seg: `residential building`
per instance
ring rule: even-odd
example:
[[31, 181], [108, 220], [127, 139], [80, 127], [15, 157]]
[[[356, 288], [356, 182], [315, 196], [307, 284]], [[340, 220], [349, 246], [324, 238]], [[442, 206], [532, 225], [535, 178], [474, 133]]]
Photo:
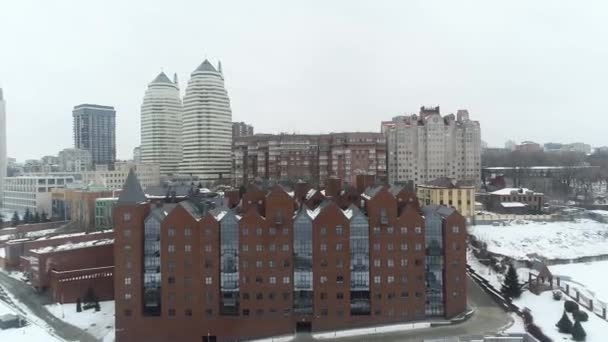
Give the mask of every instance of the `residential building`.
[[252, 125], [247, 124], [244, 122], [233, 122], [232, 125], [232, 136], [233, 142], [236, 138], [250, 136], [254, 135], [254, 129]]
[[105, 198], [97, 198], [95, 201], [95, 229], [100, 230], [113, 229], [114, 225], [113, 216], [113, 211], [115, 206], [118, 199], [117, 197], [109, 197]]
[[[0, 88], [0, 194], [2, 194], [4, 187], [4, 180], [6, 176], [7, 170], [7, 157], [6, 120], [6, 106], [5, 102], [2, 88]], [[2, 208], [3, 201], [0, 197], [0, 208]]]
[[224, 85], [224, 78], [220, 62], [217, 69], [206, 59], [191, 75], [183, 102], [182, 127], [181, 133], [182, 137], [182, 160], [179, 173], [197, 175], [203, 180], [208, 181], [231, 177], [231, 149], [232, 137], [231, 133], [232, 115], [228, 95]]
[[331, 197], [314, 207], [306, 207], [279, 186], [272, 187], [268, 193], [250, 186], [237, 207], [205, 208], [192, 198], [176, 203], [150, 203], [131, 172], [114, 210], [115, 230], [115, 267], [116, 341], [162, 340], [197, 341], [220, 341], [248, 340], [303, 331], [324, 331], [417, 321], [433, 318], [451, 318], [466, 311], [466, 221], [456, 210], [442, 206], [426, 206], [420, 209], [412, 203], [400, 205], [400, 193], [381, 186], [368, 188], [359, 204], [342, 210]]
[[388, 179], [390, 184], [412, 181], [416, 184], [424, 184], [437, 178], [446, 177], [461, 181], [468, 181], [474, 184], [480, 183], [481, 177], [481, 135], [479, 122], [470, 120], [468, 110], [458, 110], [457, 115], [451, 114], [441, 117], [440, 107], [421, 107], [420, 113], [408, 116], [397, 116], [390, 121], [382, 122], [382, 132], [386, 135], [388, 154]]
[[521, 144], [515, 145], [515, 151], [517, 151], [527, 153], [541, 152], [543, 149], [540, 144], [530, 141], [523, 141]]
[[52, 216], [62, 220], [68, 220], [76, 224], [80, 230], [87, 231], [92, 231], [96, 229], [95, 225], [96, 221], [96, 199], [113, 196], [111, 191], [100, 188], [91, 187], [82, 189], [72, 189], [64, 188], [52, 189]]
[[81, 172], [88, 171], [92, 169], [92, 158], [91, 151], [87, 150], [83, 150], [74, 148], [67, 148], [59, 152], [57, 160], [58, 158], [59, 171], [64, 172]]
[[88, 150], [91, 152], [93, 164], [113, 165], [116, 159], [116, 137], [115, 133], [116, 129], [115, 120], [116, 113], [114, 107], [91, 104], [82, 104], [74, 107], [73, 112], [73, 123], [74, 147], [78, 149]]
[[505, 143], [505, 149], [509, 150], [510, 151], [514, 151], [517, 144], [514, 140], [507, 140]]
[[470, 182], [457, 181], [447, 178], [440, 178], [425, 184], [417, 184], [417, 196], [420, 202], [427, 205], [433, 204], [447, 206], [455, 209], [467, 219], [473, 218], [475, 214], [475, 186]]
[[3, 195], [3, 207], [8, 210], [15, 211], [22, 213], [29, 209], [32, 213], [37, 212], [40, 214], [44, 213], [49, 214], [52, 212], [52, 189], [65, 187], [70, 184], [74, 183], [74, 176], [44, 175], [32, 175], [28, 176], [7, 177], [5, 180]]
[[161, 72], [148, 86], [141, 107], [141, 161], [148, 163], [155, 163], [160, 165], [161, 174], [172, 174], [177, 172], [181, 160], [182, 114], [182, 103], [176, 74], [172, 82], [165, 73]]
[[141, 181], [141, 183], [145, 190], [149, 186], [155, 186], [160, 185], [160, 168], [159, 164], [149, 163], [144, 163], [138, 164], [131, 162], [115, 162], [113, 170], [98, 170], [86, 172], [83, 172], [81, 181], [85, 184], [91, 184], [101, 186], [103, 186], [109, 190], [116, 190], [121, 188], [125, 181], [130, 170], [133, 169]]
[[141, 157], [141, 146], [138, 146], [133, 149], [133, 162], [136, 163], [141, 163], [142, 158]]
[[318, 135], [293, 135], [289, 134], [271, 135], [259, 135], [236, 138], [233, 154], [234, 172], [233, 170], [235, 185], [246, 184], [257, 177], [272, 180], [290, 180], [294, 181], [301, 179], [316, 185], [323, 184], [330, 176], [336, 176], [354, 185], [356, 176], [362, 174], [373, 175], [380, 180], [384, 180], [386, 176], [386, 140], [381, 133], [361, 132], [354, 133], [334, 133]]

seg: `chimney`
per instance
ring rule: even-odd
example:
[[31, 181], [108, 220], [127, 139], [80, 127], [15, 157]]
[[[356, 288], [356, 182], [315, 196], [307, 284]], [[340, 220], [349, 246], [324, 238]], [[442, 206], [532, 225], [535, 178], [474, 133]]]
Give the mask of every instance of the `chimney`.
[[301, 202], [303, 202], [306, 195], [309, 189], [309, 185], [307, 181], [300, 180], [295, 184], [295, 187], [294, 191], [295, 199]]
[[342, 187], [341, 186], [341, 179], [335, 176], [332, 176], [327, 180], [325, 190], [325, 196], [328, 197], [337, 198]]
[[356, 189], [359, 194], [363, 194], [365, 191], [365, 189], [369, 187], [374, 185], [375, 181], [375, 175], [361, 174], [356, 176]]

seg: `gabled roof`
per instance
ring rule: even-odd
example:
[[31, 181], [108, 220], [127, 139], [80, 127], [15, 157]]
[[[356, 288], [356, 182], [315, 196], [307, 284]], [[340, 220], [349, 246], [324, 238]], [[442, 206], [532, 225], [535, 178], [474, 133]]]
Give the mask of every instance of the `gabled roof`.
[[119, 204], [134, 204], [138, 203], [145, 202], [147, 199], [143, 191], [140, 183], [137, 178], [133, 169], [130, 169], [129, 173], [126, 180], [117, 202]]
[[162, 72], [150, 83], [159, 83], [174, 84], [171, 81], [164, 72]]
[[217, 71], [210, 62], [206, 59], [201, 64], [195, 71], [202, 71], [213, 72], [217, 72]]

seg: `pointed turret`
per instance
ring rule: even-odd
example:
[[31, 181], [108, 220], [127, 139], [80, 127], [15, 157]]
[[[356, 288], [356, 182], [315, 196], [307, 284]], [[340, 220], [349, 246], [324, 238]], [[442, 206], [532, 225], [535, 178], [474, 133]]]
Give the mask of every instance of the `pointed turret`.
[[178, 78], [177, 73], [174, 73], [173, 83], [179, 88]]
[[151, 82], [154, 83], [171, 83], [171, 81], [164, 72], [160, 71], [162, 72]]
[[222, 66], [221, 61], [218, 61], [218, 72], [223, 75]]
[[195, 72], [199, 71], [208, 72], [217, 72], [217, 71], [210, 62], [206, 59], [199, 66], [195, 71]]
[[140, 183], [133, 169], [130, 170], [118, 200], [118, 204], [135, 204], [147, 201], [147, 199], [143, 191]]

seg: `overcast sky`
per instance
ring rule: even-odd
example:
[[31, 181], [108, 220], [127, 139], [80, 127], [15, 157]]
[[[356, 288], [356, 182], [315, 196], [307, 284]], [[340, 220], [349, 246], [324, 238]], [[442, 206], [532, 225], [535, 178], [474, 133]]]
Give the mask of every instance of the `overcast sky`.
[[0, 9], [0, 84], [7, 100], [8, 154], [21, 160], [53, 154], [72, 145], [72, 106], [88, 102], [117, 107], [117, 154], [120, 159], [130, 158], [139, 140], [140, 105], [148, 83], [163, 69], [170, 75], [177, 71], [183, 91], [191, 72], [207, 57], [215, 64], [221, 59], [233, 112], [233, 120], [251, 122], [257, 132], [282, 132], [379, 131], [380, 122], [400, 114], [417, 112], [420, 105], [440, 105], [444, 115], [466, 107], [472, 118], [481, 122], [482, 138], [492, 146], [503, 146], [505, 139], [567, 142], [582, 141], [597, 146], [606, 144], [608, 86], [608, 1], [351, 1], [177, 1], [57, 1], [3, 0]]

